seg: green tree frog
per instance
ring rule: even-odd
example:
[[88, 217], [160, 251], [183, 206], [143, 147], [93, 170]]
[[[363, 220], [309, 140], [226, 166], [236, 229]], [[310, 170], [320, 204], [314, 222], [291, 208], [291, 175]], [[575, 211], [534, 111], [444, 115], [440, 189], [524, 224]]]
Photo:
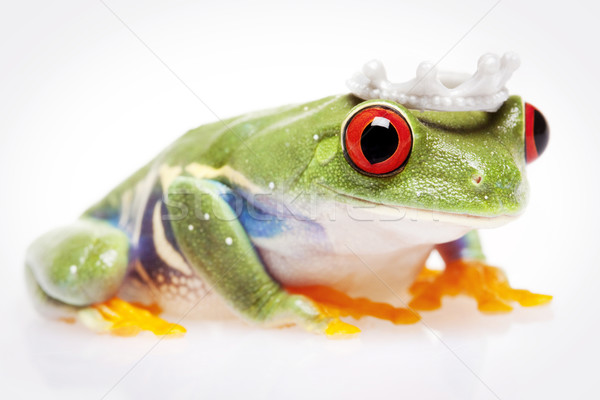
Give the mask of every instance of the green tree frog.
[[[548, 140], [548, 128], [542, 113], [515, 95], [502, 101], [496, 111], [423, 111], [386, 98], [361, 99], [351, 93], [223, 120], [191, 130], [85, 212], [78, 221], [43, 235], [32, 244], [26, 254], [26, 275], [36, 307], [51, 317], [80, 321], [94, 329], [128, 335], [147, 329], [157, 334], [182, 334], [186, 329], [159, 318], [157, 308], [197, 309], [207, 314], [230, 312], [261, 326], [298, 325], [310, 331], [332, 335], [357, 333], [358, 329], [339, 317], [371, 315], [398, 323], [412, 323], [420, 319], [416, 311], [440, 308], [442, 296], [462, 293], [475, 298], [481, 311], [509, 311], [513, 300], [527, 307], [548, 302], [551, 297], [511, 288], [502, 270], [486, 265], [476, 230], [502, 225], [521, 214], [527, 198], [526, 164], [542, 153]], [[433, 250], [439, 252], [446, 265], [442, 272], [423, 268]], [[397, 293], [411, 284], [412, 300], [404, 305]]]

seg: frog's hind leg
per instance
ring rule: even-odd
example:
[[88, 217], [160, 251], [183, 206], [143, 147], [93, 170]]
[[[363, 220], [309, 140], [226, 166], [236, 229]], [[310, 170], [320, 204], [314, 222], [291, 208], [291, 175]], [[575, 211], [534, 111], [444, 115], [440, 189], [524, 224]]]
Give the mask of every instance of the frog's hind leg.
[[[79, 320], [92, 329], [120, 334], [135, 334], [141, 329], [166, 331], [165, 325], [172, 326], [144, 309], [132, 305], [115, 297], [125, 277], [129, 260], [129, 240], [123, 232], [106, 222], [91, 218], [84, 218], [68, 226], [54, 230], [38, 238], [28, 249], [26, 259], [26, 276], [31, 296], [37, 309], [46, 316], [71, 321]], [[180, 327], [174, 326], [171, 330], [180, 331]]]
[[409, 306], [418, 310], [433, 310], [441, 307], [442, 296], [464, 294], [473, 298], [477, 301], [479, 310], [483, 312], [507, 312], [512, 310], [511, 302], [517, 302], [522, 306], [534, 306], [547, 303], [551, 300], [552, 296], [534, 293], [527, 290], [515, 289], [511, 287], [505, 274], [501, 269], [486, 264], [481, 248], [478, 236], [476, 231], [472, 231], [463, 237], [455, 241], [440, 245], [436, 248], [444, 260], [446, 265], [444, 271], [433, 271], [425, 268], [411, 287], [411, 292], [414, 296]]
[[236, 213], [226, 200], [236, 198], [234, 193], [226, 186], [218, 182], [187, 177], [177, 177], [169, 188], [167, 205], [172, 228], [179, 246], [190, 265], [239, 315], [252, 322], [268, 326], [282, 326], [292, 323], [298, 324], [308, 330], [337, 336], [357, 333], [358, 329], [320, 311], [318, 307], [305, 296], [289, 294], [267, 273], [263, 264]]

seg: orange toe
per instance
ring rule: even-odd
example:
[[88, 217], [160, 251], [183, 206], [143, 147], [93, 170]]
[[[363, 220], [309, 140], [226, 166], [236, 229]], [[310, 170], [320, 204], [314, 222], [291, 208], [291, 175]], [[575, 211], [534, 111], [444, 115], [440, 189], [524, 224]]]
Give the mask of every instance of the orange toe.
[[409, 306], [419, 310], [433, 310], [441, 307], [441, 300], [443, 296], [463, 294], [472, 297], [477, 301], [479, 310], [487, 313], [506, 312], [511, 311], [512, 307], [509, 303], [515, 301], [524, 306], [534, 306], [548, 303], [553, 296], [533, 293], [529, 291], [510, 287], [508, 280], [503, 271], [498, 268], [490, 266], [479, 260], [458, 260], [447, 264], [446, 269], [442, 272], [425, 269], [417, 278], [409, 290], [414, 296]]

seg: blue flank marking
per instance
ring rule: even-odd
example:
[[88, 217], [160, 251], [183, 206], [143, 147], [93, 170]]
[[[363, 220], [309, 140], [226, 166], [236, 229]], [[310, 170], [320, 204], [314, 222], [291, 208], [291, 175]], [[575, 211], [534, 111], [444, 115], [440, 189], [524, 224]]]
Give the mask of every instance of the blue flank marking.
[[318, 222], [293, 214], [284, 207], [280, 210], [276, 202], [260, 201], [242, 193], [231, 190], [228, 186], [216, 181], [208, 180], [214, 187], [215, 191], [232, 209], [250, 239], [264, 238], [273, 238], [284, 234], [290, 241], [298, 241], [306, 247], [312, 247], [321, 251], [326, 251], [330, 245], [325, 234], [324, 229]]
[[241, 215], [238, 217], [240, 222], [247, 232], [250, 237], [260, 237], [264, 238], [273, 237], [283, 232], [286, 228], [284, 219], [279, 218], [275, 215], [267, 213], [257, 208], [245, 201], [244, 200], [244, 206]]
[[120, 219], [120, 212], [119, 214], [115, 214], [110, 216], [106, 221], [116, 228], [120, 228], [118, 224]]
[[245, 198], [234, 192], [228, 186], [216, 181], [211, 181], [220, 197], [230, 206], [249, 237], [266, 238], [274, 237], [283, 232], [287, 229], [285, 218], [276, 214], [250, 204]]

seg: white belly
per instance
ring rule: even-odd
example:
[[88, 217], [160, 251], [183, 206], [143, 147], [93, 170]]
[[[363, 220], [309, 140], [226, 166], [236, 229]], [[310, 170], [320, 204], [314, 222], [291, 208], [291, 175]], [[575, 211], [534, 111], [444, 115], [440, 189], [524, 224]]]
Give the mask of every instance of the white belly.
[[296, 222], [293, 228], [272, 238], [255, 238], [254, 243], [258, 248], [269, 272], [278, 281], [286, 286], [324, 285], [340, 290], [352, 296], [364, 296], [374, 300], [401, 304], [399, 297], [419, 272], [436, 244], [458, 239], [472, 229], [468, 224], [457, 224], [453, 221], [443, 221], [438, 215], [408, 208], [401, 213], [375, 208], [348, 208], [346, 204], [336, 203], [328, 206], [335, 208], [335, 217], [329, 212], [311, 218], [311, 228], [306, 228], [306, 223]]

